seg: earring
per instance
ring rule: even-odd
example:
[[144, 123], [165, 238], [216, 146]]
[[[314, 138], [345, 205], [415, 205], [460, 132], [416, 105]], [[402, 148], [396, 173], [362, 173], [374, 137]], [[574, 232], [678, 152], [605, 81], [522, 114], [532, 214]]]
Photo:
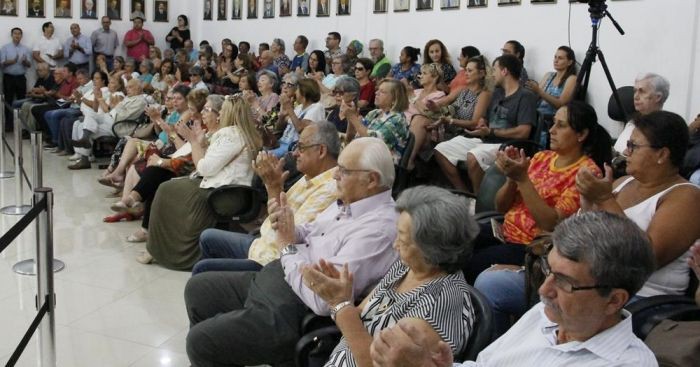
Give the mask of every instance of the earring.
[[657, 163], [658, 164], [662, 164], [662, 160], [658, 160]]

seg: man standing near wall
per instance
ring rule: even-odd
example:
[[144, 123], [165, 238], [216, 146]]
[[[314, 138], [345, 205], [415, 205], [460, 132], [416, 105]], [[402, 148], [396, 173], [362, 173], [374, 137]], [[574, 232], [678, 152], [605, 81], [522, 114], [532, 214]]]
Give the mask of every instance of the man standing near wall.
[[124, 37], [124, 44], [127, 49], [127, 56], [133, 58], [136, 62], [140, 63], [144, 58], [148, 57], [149, 47], [155, 43], [154, 38], [150, 31], [143, 29], [144, 18], [137, 17], [133, 19], [133, 28], [126, 33]]
[[91, 35], [91, 41], [93, 48], [94, 56], [101, 54], [105, 56], [108, 68], [111, 70], [113, 65], [113, 60], [116, 49], [119, 45], [118, 37], [115, 31], [111, 29], [111, 19], [107, 16], [103, 16], [101, 20], [102, 27], [94, 31]]
[[25, 75], [27, 71], [31, 66], [31, 51], [25, 46], [21, 44], [23, 33], [22, 29], [16, 27], [11, 29], [11, 35], [12, 41], [0, 48], [0, 62], [2, 66], [3, 76], [3, 91], [5, 98], [5, 114], [6, 130], [12, 130], [14, 120], [12, 111], [6, 107], [12, 104], [15, 100], [24, 99], [26, 95], [27, 83]]
[[48, 64], [50, 69], [54, 69], [57, 65], [56, 59], [62, 59], [64, 55], [62, 46], [58, 38], [54, 36], [55, 28], [51, 22], [47, 22], [42, 25], [42, 30], [43, 34], [41, 38], [34, 46], [32, 56], [37, 64], [44, 63]]
[[92, 53], [92, 46], [90, 41], [87, 36], [81, 34], [80, 26], [74, 22], [70, 27], [72, 37], [67, 39], [64, 43], [64, 55], [68, 55], [68, 61], [76, 66], [77, 69], [82, 69], [89, 70], [89, 65], [90, 56]]

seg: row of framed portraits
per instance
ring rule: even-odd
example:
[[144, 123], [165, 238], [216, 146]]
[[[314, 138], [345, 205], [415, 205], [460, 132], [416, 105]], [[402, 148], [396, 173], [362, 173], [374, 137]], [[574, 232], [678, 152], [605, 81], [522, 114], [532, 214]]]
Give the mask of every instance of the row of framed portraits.
[[[273, 0], [232, 0], [230, 18], [227, 7], [229, 0], [204, 0], [203, 20], [213, 20], [242, 19], [245, 13], [247, 19], [258, 19], [259, 2], [262, 2], [262, 18], [274, 18], [277, 12], [279, 17], [287, 17], [292, 16], [293, 10], [296, 10], [296, 15], [302, 17], [311, 15], [313, 2], [317, 17], [328, 17], [331, 13], [331, 0], [278, 0], [278, 4]], [[415, 0], [415, 10], [420, 11], [433, 10], [435, 6], [434, 2], [439, 4], [440, 9], [445, 10], [460, 9], [462, 0]], [[351, 0], [335, 0], [335, 15], [351, 15]], [[393, 12], [408, 12], [411, 8], [411, 0], [393, 0]], [[372, 0], [374, 4], [373, 13], [384, 13], [388, 12], [391, 0]], [[463, 0], [467, 8], [488, 7], [488, 0]], [[522, 0], [496, 0], [499, 6], [514, 5], [520, 5]], [[558, 0], [528, 0], [533, 4], [554, 4]], [[568, 0], [574, 4], [578, 0]], [[244, 12], [244, 2], [246, 8]]]
[[[106, 10], [103, 15], [107, 16], [113, 20], [122, 20], [122, 0], [52, 0], [54, 7], [53, 18], [73, 18], [73, 2], [78, 1], [80, 9], [80, 18], [85, 19], [97, 19], [99, 9], [102, 5]], [[46, 5], [44, 0], [26, 0], [27, 17], [32, 18], [46, 18]], [[169, 4], [169, 0], [155, 0], [153, 10], [153, 22], [168, 22]], [[129, 0], [130, 6], [127, 19], [131, 20], [136, 17], [146, 20], [146, 9], [144, 3], [145, 0]], [[0, 0], [0, 16], [19, 16], [18, 6], [19, 0]]]

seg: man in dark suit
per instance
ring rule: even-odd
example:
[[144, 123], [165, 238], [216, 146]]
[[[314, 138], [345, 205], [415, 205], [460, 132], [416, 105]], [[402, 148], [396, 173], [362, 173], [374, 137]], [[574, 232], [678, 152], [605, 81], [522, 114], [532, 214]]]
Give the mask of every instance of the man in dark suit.
[[205, 0], [204, 5], [204, 12], [203, 19], [206, 20], [212, 20], [212, 5], [211, 0]]
[[248, 18], [257, 18], [257, 1], [255, 0], [249, 0], [248, 3]]
[[227, 19], [226, 12], [226, 0], [219, 0], [218, 3], [217, 16], [217, 20], [225, 20]]
[[431, 0], [419, 0], [417, 5], [417, 9], [420, 10], [428, 9], [432, 9], [432, 4]]
[[84, 3], [83, 10], [80, 18], [96, 19], [96, 13], [93, 0], [85, 0]]
[[272, 2], [272, 0], [265, 0], [264, 3], [264, 18], [273, 18], [274, 16], [274, 10]]
[[234, 0], [232, 6], [232, 19], [240, 19], [241, 17], [241, 0]]
[[154, 21], [159, 22], [167, 22], [168, 20], [168, 14], [167, 3], [162, 1], [158, 1], [160, 2], [157, 2], [157, 9], [155, 14]]
[[308, 16], [309, 14], [309, 7], [308, 0], [299, 0], [299, 2], [297, 14], [299, 15], [303, 15]]
[[107, 12], [107, 16], [112, 20], [118, 19], [122, 19], [121, 18], [120, 12], [121, 8], [119, 0], [110, 0], [108, 6]]
[[340, 0], [338, 4], [338, 12], [337, 10], [338, 15], [349, 15], [350, 13], [350, 5], [348, 4], [348, 0]]
[[28, 17], [39, 18], [43, 18], [44, 16], [44, 5], [42, 0], [34, 0], [32, 1], [32, 5], [28, 10]]
[[325, 16], [329, 15], [329, 7], [328, 0], [318, 0], [317, 15], [320, 16]]

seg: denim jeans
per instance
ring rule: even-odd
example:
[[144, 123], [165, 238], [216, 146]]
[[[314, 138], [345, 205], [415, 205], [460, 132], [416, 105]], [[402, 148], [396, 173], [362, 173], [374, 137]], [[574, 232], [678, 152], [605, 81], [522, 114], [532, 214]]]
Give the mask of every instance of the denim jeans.
[[248, 259], [248, 251], [255, 237], [247, 234], [225, 231], [217, 229], [206, 229], [200, 236], [200, 245], [202, 256], [201, 260], [195, 264], [192, 271], [193, 275], [204, 272], [211, 271], [257, 271], [261, 269], [262, 265], [252, 260]]
[[527, 311], [526, 307], [525, 292], [525, 270], [489, 270], [487, 269], [479, 274], [474, 284], [475, 288], [484, 294], [494, 312], [496, 331], [496, 335], [499, 336], [506, 332], [510, 327], [511, 323], [511, 316], [520, 317]]
[[58, 145], [59, 141], [59, 126], [61, 120], [65, 118], [70, 118], [74, 120], [72, 121], [78, 120], [82, 113], [79, 109], [69, 108], [64, 109], [58, 109], [49, 111], [44, 114], [44, 117], [49, 128], [52, 143]]

